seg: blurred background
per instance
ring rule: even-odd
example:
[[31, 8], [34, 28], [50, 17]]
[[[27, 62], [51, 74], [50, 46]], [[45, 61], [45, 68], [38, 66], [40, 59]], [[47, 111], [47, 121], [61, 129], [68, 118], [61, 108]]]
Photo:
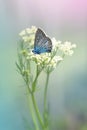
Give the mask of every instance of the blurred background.
[[[50, 37], [54, 37], [58, 40], [65, 41], [67, 40], [73, 42], [71, 43], [76, 43], [77, 47], [73, 56], [71, 57], [66, 57], [65, 59], [51, 75], [50, 78], [48, 96], [51, 116], [52, 118], [51, 125], [52, 125], [50, 129], [59, 130], [87, 130], [87, 68], [86, 70], [87, 62], [86, 54], [87, 50], [87, 1], [85, 0], [27, 0], [0, 0], [0, 130], [28, 130], [32, 130], [32, 122], [27, 103], [24, 85], [23, 81], [19, 75], [16, 70], [15, 61], [17, 61], [17, 42], [19, 37], [18, 35], [20, 31], [24, 29], [33, 25], [42, 28]], [[40, 110], [43, 108], [42, 99], [43, 88], [36, 94]], [[44, 87], [42, 80], [40, 80], [40, 84]]]

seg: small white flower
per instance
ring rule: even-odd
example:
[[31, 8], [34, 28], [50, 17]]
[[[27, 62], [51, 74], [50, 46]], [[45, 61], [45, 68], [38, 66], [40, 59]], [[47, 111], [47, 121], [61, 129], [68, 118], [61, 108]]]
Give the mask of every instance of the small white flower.
[[23, 42], [27, 42], [28, 41], [28, 37], [27, 36], [23, 36], [22, 39], [25, 41]]
[[20, 32], [19, 35], [22, 36], [26, 35], [26, 31], [24, 30]]
[[72, 44], [72, 48], [76, 48], [76, 44]]
[[32, 28], [27, 28], [25, 29], [27, 34], [31, 34], [36, 32], [37, 28], [34, 26], [30, 27]]
[[60, 56], [54, 56], [54, 58], [52, 58], [56, 61], [54, 62], [62, 61], [64, 59]]
[[33, 27], [32, 25], [31, 30], [34, 34], [35, 33], [37, 29], [34, 25]]

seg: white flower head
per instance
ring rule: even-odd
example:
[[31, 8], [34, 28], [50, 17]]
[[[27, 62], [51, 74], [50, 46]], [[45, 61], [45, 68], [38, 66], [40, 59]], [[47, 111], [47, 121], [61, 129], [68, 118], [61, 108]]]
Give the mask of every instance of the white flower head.
[[55, 69], [58, 63], [64, 59], [60, 56], [54, 56], [52, 59], [51, 54], [52, 53], [43, 53], [39, 55], [40, 54], [34, 54], [33, 52], [29, 52], [31, 53], [28, 53], [27, 60], [30, 60], [35, 62], [40, 68], [44, 68], [45, 71], [50, 71], [50, 72], [54, 69]]
[[35, 61], [37, 65], [44, 65], [48, 64], [51, 58], [49, 55], [49, 53], [43, 53], [39, 55], [40, 54], [35, 54], [31, 51], [32, 52], [28, 53], [27, 59]]
[[60, 50], [66, 55], [70, 55], [71, 56], [74, 52], [72, 49], [76, 48], [76, 44], [70, 44], [72, 43], [67, 41], [65, 42], [63, 43], [65, 44], [61, 44], [59, 48], [59, 50]]
[[26, 29], [21, 31], [19, 34], [20, 37], [21, 35], [22, 40], [26, 43], [34, 44], [35, 33], [36, 33], [37, 28], [34, 26], [30, 27], [32, 28], [26, 28]]

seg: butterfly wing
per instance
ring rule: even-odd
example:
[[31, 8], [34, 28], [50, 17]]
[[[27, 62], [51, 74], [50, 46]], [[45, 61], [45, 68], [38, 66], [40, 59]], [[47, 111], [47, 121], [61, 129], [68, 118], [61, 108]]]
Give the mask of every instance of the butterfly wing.
[[38, 54], [46, 52], [51, 52], [52, 48], [52, 43], [50, 38], [46, 36], [44, 32], [40, 29], [38, 28], [36, 32], [34, 46], [34, 51], [32, 51]]
[[35, 35], [34, 47], [36, 47], [43, 38], [46, 37], [45, 33], [40, 29], [38, 28]]

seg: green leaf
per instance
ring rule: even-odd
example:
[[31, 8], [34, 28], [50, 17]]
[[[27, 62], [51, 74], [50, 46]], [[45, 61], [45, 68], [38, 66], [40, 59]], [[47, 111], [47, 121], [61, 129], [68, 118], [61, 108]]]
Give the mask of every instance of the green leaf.
[[16, 66], [20, 72], [22, 72], [21, 68], [16, 61], [15, 65], [16, 63]]

